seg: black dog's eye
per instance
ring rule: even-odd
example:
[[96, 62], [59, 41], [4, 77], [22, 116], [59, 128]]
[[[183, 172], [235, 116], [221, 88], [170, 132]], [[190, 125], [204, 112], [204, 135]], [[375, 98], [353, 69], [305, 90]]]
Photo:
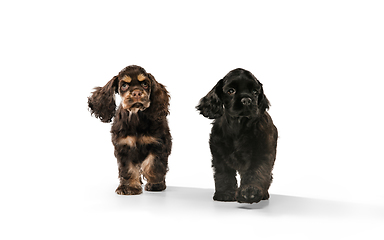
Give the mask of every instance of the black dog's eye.
[[126, 91], [128, 89], [129, 85], [127, 83], [123, 83], [121, 86], [121, 89], [122, 91]]
[[257, 90], [253, 90], [252, 92], [255, 96], [256, 94], [257, 96], [258, 92]]
[[233, 95], [235, 93], [235, 89], [232, 88], [227, 91], [227, 92], [229, 95]]
[[141, 84], [144, 89], [147, 89], [148, 88], [148, 84], [145, 82], [144, 82]]

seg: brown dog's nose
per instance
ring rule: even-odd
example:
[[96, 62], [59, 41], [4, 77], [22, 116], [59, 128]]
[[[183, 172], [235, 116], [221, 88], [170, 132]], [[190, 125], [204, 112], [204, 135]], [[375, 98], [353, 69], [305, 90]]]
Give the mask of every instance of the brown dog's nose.
[[134, 92], [133, 90], [131, 94], [133, 98], [139, 99], [141, 97], [142, 93], [140, 90], [134, 90]]

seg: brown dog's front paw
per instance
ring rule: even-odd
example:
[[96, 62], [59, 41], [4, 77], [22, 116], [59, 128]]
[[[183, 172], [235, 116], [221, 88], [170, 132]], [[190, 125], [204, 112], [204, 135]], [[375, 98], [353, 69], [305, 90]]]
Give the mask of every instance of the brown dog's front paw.
[[214, 196], [213, 197], [214, 200], [216, 201], [231, 202], [236, 201], [235, 194], [235, 192], [225, 191], [227, 192], [215, 192]]
[[140, 185], [140, 187], [133, 187], [126, 185], [120, 185], [116, 190], [115, 192], [120, 195], [137, 195], [142, 193], [142, 189]]
[[154, 184], [152, 183], [147, 183], [145, 186], [145, 190], [148, 191], [162, 191], [166, 189], [166, 186], [165, 181], [162, 182]]
[[240, 187], [236, 193], [236, 200], [240, 203], [256, 203], [260, 202], [263, 198], [262, 194], [260, 190], [253, 186], [246, 186], [244, 187]]

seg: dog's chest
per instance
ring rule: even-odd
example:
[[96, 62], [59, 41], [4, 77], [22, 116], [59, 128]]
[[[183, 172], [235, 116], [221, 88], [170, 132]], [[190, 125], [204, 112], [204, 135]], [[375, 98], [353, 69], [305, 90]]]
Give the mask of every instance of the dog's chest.
[[253, 136], [243, 135], [237, 135], [235, 136], [227, 136], [225, 137], [226, 147], [227, 147], [233, 151], [235, 150], [239, 151], [240, 150], [247, 150], [249, 151], [255, 148], [257, 144], [257, 138], [256, 140]]
[[117, 142], [115, 142], [119, 145], [126, 145], [132, 148], [136, 148], [139, 145], [147, 145], [159, 143], [161, 140], [157, 138], [152, 136], [140, 135], [138, 136], [130, 136], [122, 137], [118, 138]]

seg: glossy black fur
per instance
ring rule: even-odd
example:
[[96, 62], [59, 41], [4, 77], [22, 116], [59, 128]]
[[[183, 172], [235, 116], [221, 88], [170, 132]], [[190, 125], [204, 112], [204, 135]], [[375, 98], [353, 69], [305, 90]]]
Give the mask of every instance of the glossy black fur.
[[[270, 116], [266, 111], [269, 107], [269, 102], [264, 93], [262, 85], [251, 72], [241, 69], [235, 69], [227, 74], [223, 79], [219, 81], [209, 93], [201, 99], [199, 105], [195, 108], [204, 116], [210, 119], [214, 119], [209, 142], [212, 155], [212, 166], [214, 171], [215, 189], [214, 200], [221, 201], [237, 201], [243, 203], [251, 203], [258, 202], [269, 198], [268, 190], [272, 181], [272, 171], [276, 156], [277, 139], [278, 135], [277, 130]], [[239, 172], [241, 179], [240, 186], [238, 187], [236, 176]]]

